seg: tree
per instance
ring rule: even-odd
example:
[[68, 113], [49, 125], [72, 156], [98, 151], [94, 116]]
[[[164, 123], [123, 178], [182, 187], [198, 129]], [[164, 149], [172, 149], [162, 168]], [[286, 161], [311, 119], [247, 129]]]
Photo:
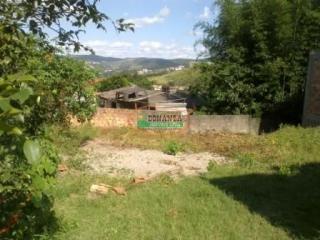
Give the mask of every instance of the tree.
[[63, 56], [58, 56], [54, 55], [49, 59], [40, 56], [32, 61], [29, 61], [27, 68], [28, 74], [29, 74], [37, 78], [37, 81], [32, 85], [37, 96], [39, 96], [41, 104], [36, 104], [27, 120], [31, 129], [35, 126], [40, 126], [44, 123], [49, 124], [59, 124], [68, 125], [71, 116], [76, 118], [78, 121], [83, 122], [90, 119], [96, 111], [96, 98], [94, 90], [90, 83], [96, 76], [96, 72], [84, 63], [84, 62]]
[[[51, 47], [46, 30], [49, 29], [55, 33], [55, 43], [61, 46], [72, 46], [76, 52], [82, 47], [87, 50], [91, 50], [89, 48], [82, 45], [79, 40], [79, 34], [85, 32], [85, 28], [87, 24], [92, 23], [98, 28], [106, 31], [105, 22], [110, 20], [117, 31], [125, 31], [129, 29], [133, 31], [133, 24], [125, 22], [124, 19], [113, 20], [103, 13], [98, 10], [97, 5], [100, 0], [95, 0], [91, 1], [87, 0], [63, 0], [59, 1], [45, 0], [12, 0], [10, 1], [0, 1], [0, 24], [6, 28], [23, 33], [30, 33], [41, 38], [48, 47]], [[63, 22], [68, 22], [71, 27], [70, 29], [66, 29], [60, 24]]]
[[[53, 185], [59, 159], [57, 153], [51, 144], [38, 130], [40, 124], [31, 124], [30, 116], [36, 118], [33, 123], [39, 123], [43, 117], [37, 114], [44, 114], [46, 119], [52, 114], [54, 106], [63, 117], [70, 113], [80, 113], [79, 119], [87, 118], [91, 113], [90, 106], [92, 102], [90, 90], [86, 88], [85, 81], [91, 77], [91, 72], [86, 70], [80, 63], [62, 57], [56, 56], [56, 50], [45, 31], [49, 29], [56, 33], [54, 41], [57, 45], [72, 48], [77, 51], [81, 48], [88, 49], [79, 42], [79, 34], [84, 31], [84, 27], [91, 22], [98, 28], [105, 30], [104, 21], [112, 21], [118, 31], [132, 29], [132, 25], [125, 23], [123, 19], [113, 21], [97, 9], [98, 0], [63, 0], [59, 1], [43, 0], [11, 0], [9, 1], [0, 1], [0, 213], [0, 239], [33, 239], [35, 234], [40, 233], [50, 224], [54, 214], [52, 209], [53, 203], [53, 198], [50, 191]], [[69, 22], [71, 28], [67, 30], [60, 25], [62, 21]], [[51, 100], [45, 102], [41, 99], [41, 95]], [[84, 108], [87, 112], [83, 112]]]
[[132, 85], [136, 85], [143, 88], [150, 89], [151, 89], [152, 85], [152, 83], [147, 77], [136, 74], [121, 74], [119, 75], [115, 75], [104, 79], [98, 83], [97, 83], [96, 87], [98, 91], [107, 91], [115, 89]]
[[[208, 102], [207, 108], [209, 112], [224, 113], [246, 113], [257, 115], [274, 113], [281, 114], [287, 113], [288, 117], [298, 119], [301, 113], [302, 99], [307, 69], [309, 52], [320, 48], [320, 1], [308, 0], [304, 1], [300, 0], [219, 0], [215, 3], [220, 12], [218, 18], [214, 23], [202, 22], [196, 26], [204, 31], [204, 38], [200, 41], [206, 49], [211, 65], [202, 69], [205, 86], [195, 88]], [[295, 107], [294, 112], [290, 112], [293, 103]]]

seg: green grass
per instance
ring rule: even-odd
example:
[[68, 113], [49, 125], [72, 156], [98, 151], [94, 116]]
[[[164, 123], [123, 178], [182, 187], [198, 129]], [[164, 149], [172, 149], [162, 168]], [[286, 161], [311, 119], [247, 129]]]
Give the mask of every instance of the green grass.
[[85, 157], [84, 152], [79, 148], [88, 141], [93, 139], [99, 136], [100, 132], [99, 130], [93, 127], [89, 124], [85, 124], [75, 128], [68, 128], [56, 126], [45, 126], [45, 134], [46, 138], [50, 139], [59, 151], [62, 162], [61, 163], [66, 165], [71, 168], [78, 170], [85, 170], [86, 167], [84, 163]]
[[[61, 227], [49, 239], [148, 239], [320, 239], [320, 233], [320, 128], [307, 129], [292, 127], [285, 127], [275, 133], [259, 136], [234, 135], [226, 134], [187, 136], [173, 133], [165, 135], [167, 139], [183, 142], [197, 151], [208, 150], [216, 151], [235, 158], [237, 163], [221, 166], [210, 164], [208, 173], [201, 176], [184, 178], [178, 181], [172, 181], [169, 177], [163, 176], [141, 185], [132, 185], [129, 180], [110, 178], [106, 176], [89, 175], [84, 171], [59, 176], [55, 196], [55, 208]], [[163, 142], [157, 143], [162, 135], [159, 133], [145, 132], [142, 136], [134, 130], [123, 129], [99, 133], [116, 145], [148, 148], [147, 143], [154, 149], [163, 148]], [[112, 193], [106, 196], [93, 199], [88, 196], [90, 185], [96, 183], [125, 186], [128, 196], [118, 196]], [[148, 141], [143, 142], [142, 138], [147, 136]]]
[[273, 226], [261, 216], [250, 212], [245, 205], [231, 198], [217, 187], [211, 184], [208, 179], [188, 178], [176, 183], [169, 184], [160, 180], [137, 186], [129, 187], [127, 196], [122, 197], [111, 195], [92, 200], [87, 197], [90, 184], [96, 181], [110, 183], [108, 179], [80, 175], [76, 179], [72, 176], [65, 176], [61, 181], [57, 190], [56, 209], [58, 216], [63, 219], [62, 223], [65, 223], [65, 229], [55, 235], [56, 239], [188, 239], [283, 239], [289, 239], [287, 232]]
[[150, 81], [154, 82], [155, 84], [164, 85], [171, 84], [169, 85], [184, 86], [189, 86], [199, 80], [200, 76], [201, 76], [199, 72], [196, 69], [192, 68], [186, 68], [186, 69], [179, 71], [177, 71], [166, 73], [159, 75], [148, 77]]
[[285, 126], [274, 133], [257, 136], [253, 136], [240, 134], [216, 133], [210, 134], [186, 134], [175, 132], [150, 131], [125, 128], [104, 130], [100, 133], [101, 137], [117, 146], [124, 147], [136, 147], [144, 149], [154, 149], [161, 150], [165, 149], [168, 142], [173, 142], [181, 146], [185, 146], [180, 150], [197, 152], [204, 151], [208, 151], [221, 154], [229, 157], [236, 158], [240, 160], [244, 158], [251, 158], [262, 164], [279, 166], [291, 164], [301, 164], [320, 161], [320, 128], [306, 128]]
[[79, 147], [84, 144], [89, 140], [91, 140], [99, 136], [100, 130], [91, 126], [90, 124], [85, 124], [78, 127], [69, 128], [57, 126], [56, 125], [50, 126], [46, 126], [44, 132], [45, 130], [45, 136], [51, 140], [59, 149], [61, 154], [73, 156], [75, 154], [79, 151]]

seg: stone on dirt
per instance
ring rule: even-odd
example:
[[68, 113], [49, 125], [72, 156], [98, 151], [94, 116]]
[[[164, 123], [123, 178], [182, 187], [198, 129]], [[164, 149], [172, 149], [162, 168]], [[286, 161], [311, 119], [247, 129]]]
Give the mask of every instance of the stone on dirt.
[[109, 186], [107, 185], [102, 184], [96, 185], [97, 184], [92, 184], [90, 188], [90, 192], [93, 193], [101, 195], [105, 195], [107, 194], [109, 190]]

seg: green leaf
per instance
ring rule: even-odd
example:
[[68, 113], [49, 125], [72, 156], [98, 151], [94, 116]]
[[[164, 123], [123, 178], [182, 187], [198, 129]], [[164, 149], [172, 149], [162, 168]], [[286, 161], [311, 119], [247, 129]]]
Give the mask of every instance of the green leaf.
[[38, 142], [36, 141], [27, 140], [24, 144], [23, 149], [23, 151], [29, 163], [33, 165], [34, 164], [38, 163], [40, 159], [41, 155], [40, 146]]
[[41, 206], [42, 199], [43, 195], [42, 197], [42, 193], [39, 189], [39, 191], [34, 192], [32, 196], [32, 203], [36, 206], [34, 207], [40, 208]]
[[12, 128], [8, 133], [10, 135], [22, 135], [23, 131], [22, 133], [22, 130], [16, 127]]
[[12, 107], [10, 103], [10, 100], [7, 98], [1, 98], [0, 101], [0, 107], [2, 111], [6, 112], [10, 110], [11, 108], [12, 110]]
[[16, 100], [20, 102], [22, 105], [33, 93], [33, 92], [31, 88], [26, 87], [26, 88], [19, 89], [21, 90], [10, 97], [12, 98], [10, 99]]
[[53, 163], [47, 160], [48, 161], [44, 161], [42, 165], [43, 165], [43, 167], [46, 172], [46, 173], [51, 174], [53, 174], [56, 170], [56, 165]]
[[31, 75], [27, 74], [25, 74], [20, 72], [18, 73], [7, 76], [8, 80], [11, 81], [17, 81], [21, 82], [34, 81], [35, 79], [36, 78]]
[[25, 121], [24, 115], [20, 114], [19, 114], [15, 116], [15, 118], [18, 122], [22, 123], [26, 122]]

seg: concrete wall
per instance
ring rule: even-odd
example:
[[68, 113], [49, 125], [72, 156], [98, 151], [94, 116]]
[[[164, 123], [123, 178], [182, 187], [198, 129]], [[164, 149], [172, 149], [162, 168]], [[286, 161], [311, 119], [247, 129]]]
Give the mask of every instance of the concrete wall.
[[103, 108], [99, 108], [97, 112], [91, 121], [91, 125], [92, 124], [97, 127], [106, 128], [127, 127], [133, 127], [133, 128], [137, 127], [138, 112], [136, 110], [124, 109]]
[[308, 75], [305, 92], [305, 97], [303, 117], [303, 126], [320, 126], [320, 52], [312, 52], [310, 55]]
[[248, 115], [191, 115], [190, 118], [190, 122], [189, 129], [191, 133], [219, 132], [241, 133], [248, 134], [259, 134], [260, 120], [255, 118], [252, 118]]
[[[248, 115], [190, 115], [185, 124], [186, 127], [182, 129], [175, 131], [188, 131], [192, 133], [220, 132], [240, 133], [249, 134], [258, 134], [260, 125], [260, 119], [252, 118]], [[128, 127], [137, 128], [137, 124], [139, 112], [139, 110], [121, 109], [103, 108], [99, 108], [96, 114], [91, 121], [94, 126], [103, 128], [107, 128]]]

